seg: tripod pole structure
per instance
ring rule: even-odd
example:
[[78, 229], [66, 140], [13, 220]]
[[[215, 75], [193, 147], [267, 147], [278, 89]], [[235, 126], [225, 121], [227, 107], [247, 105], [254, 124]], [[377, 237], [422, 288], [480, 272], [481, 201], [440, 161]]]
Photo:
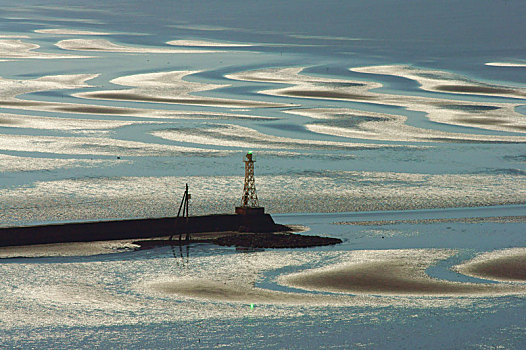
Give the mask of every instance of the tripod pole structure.
[[[189, 189], [188, 184], [186, 184], [185, 191], [182, 199], [180, 204], [176, 220], [176, 224], [180, 216], [182, 210], [182, 216], [186, 218], [186, 222], [188, 222], [189, 210], [189, 199], [192, 197], [189, 193]], [[182, 233], [180, 231], [179, 237], [179, 241], [181, 241], [182, 237]], [[186, 237], [187, 241], [189, 238], [189, 234], [187, 234]], [[173, 237], [173, 233], [169, 239], [171, 241]]]

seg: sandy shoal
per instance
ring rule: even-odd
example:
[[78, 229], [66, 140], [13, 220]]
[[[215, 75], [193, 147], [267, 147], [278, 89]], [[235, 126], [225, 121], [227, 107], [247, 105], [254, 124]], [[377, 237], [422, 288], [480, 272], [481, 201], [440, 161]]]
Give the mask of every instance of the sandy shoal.
[[512, 248], [493, 252], [485, 253], [464, 264], [457, 266], [456, 270], [464, 274], [480, 278], [501, 281], [526, 282], [526, 248]]
[[155, 144], [136, 141], [129, 141], [114, 139], [106, 137], [86, 137], [82, 136], [76, 137], [34, 136], [3, 134], [0, 139], [0, 149], [10, 151], [37, 152], [76, 155], [106, 155], [147, 156], [170, 155], [172, 156], [186, 154], [190, 154], [194, 155], [206, 153], [207, 154], [223, 155], [229, 153], [229, 151], [220, 151], [172, 145]]
[[521, 286], [505, 284], [486, 284], [453, 282], [431, 278], [425, 273], [425, 269], [439, 259], [444, 257], [444, 252], [436, 251], [413, 250], [407, 251], [387, 251], [374, 253], [375, 259], [365, 259], [361, 261], [345, 263], [327, 268], [316, 269], [280, 277], [279, 282], [289, 286], [310, 290], [357, 294], [396, 295], [447, 296], [473, 295], [472, 296], [516, 294], [526, 293], [526, 286]]
[[[466, 174], [447, 175], [370, 172], [293, 172], [282, 175], [259, 175], [257, 180], [258, 196], [265, 199], [265, 208], [270, 212], [292, 213], [296, 212], [340, 212], [386, 210], [399, 210], [519, 204], [524, 203], [526, 179], [522, 176], [500, 174], [496, 175]], [[218, 212], [231, 212], [242, 188], [242, 176], [194, 176], [190, 178], [182, 175], [176, 176], [149, 177], [145, 176], [80, 178], [40, 181], [31, 186], [24, 186], [0, 189], [3, 205], [0, 217], [1, 223], [11, 223], [33, 221], [54, 221], [59, 215], [62, 220], [76, 220], [124, 217], [160, 217], [178, 214], [174, 204], [173, 189], [184, 188], [185, 183], [190, 183], [192, 194], [192, 214], [197, 215]], [[67, 138], [39, 137], [30, 141], [23, 135], [15, 137], [1, 135], [0, 145], [4, 150], [41, 152], [63, 154], [97, 154], [113, 156], [113, 161], [117, 162], [116, 156], [121, 156], [121, 161], [133, 156], [189, 154], [205, 158], [232, 155], [231, 151], [223, 151], [200, 149], [191, 150], [172, 146], [86, 138]]]
[[[420, 249], [414, 250], [363, 251], [340, 253], [340, 260], [349, 258], [355, 261], [350, 263], [341, 263], [318, 269], [309, 270], [292, 274], [278, 276], [277, 283], [298, 289], [329, 293], [310, 293], [298, 291], [284, 291], [262, 288], [255, 285], [258, 274], [267, 269], [297, 264], [308, 257], [290, 256], [275, 256], [275, 263], [270, 257], [276, 254], [262, 252], [250, 257], [250, 271], [242, 270], [248, 268], [245, 260], [231, 261], [229, 269], [225, 270], [218, 266], [219, 275], [211, 271], [209, 278], [202, 276], [185, 276], [147, 283], [148, 288], [158, 293], [186, 298], [228, 303], [286, 304], [295, 305], [381, 305], [406, 304], [408, 300], [401, 299], [395, 302], [391, 297], [453, 297], [463, 296], [468, 297], [483, 297], [526, 293], [526, 286], [515, 285], [506, 283], [496, 284], [483, 284], [452, 282], [430, 278], [425, 272], [428, 267], [443, 259], [450, 257], [455, 252], [447, 250]], [[423, 300], [417, 298], [411, 298], [411, 302], [417, 304]], [[434, 304], [425, 299], [425, 305]], [[243, 255], [234, 255], [234, 260], [238, 257]], [[377, 298], [378, 294], [385, 298]]]
[[261, 133], [254, 129], [235, 125], [216, 125], [214, 127], [206, 128], [192, 128], [163, 130], [152, 132], [152, 135], [172, 141], [228, 147], [237, 147], [264, 149], [332, 149], [347, 150], [372, 149], [386, 147], [398, 147], [389, 145], [373, 145], [362, 143], [336, 142], [313, 140], [306, 140], [284, 137], [280, 137]]
[[76, 256], [87, 256], [105, 254], [116, 253], [133, 250], [137, 248], [137, 245], [132, 244], [131, 240], [118, 240], [114, 241], [79, 242], [71, 243], [47, 244], [7, 247], [0, 247], [0, 259], [21, 258], [53, 257]]
[[52, 29], [40, 29], [34, 30], [35, 33], [46, 34], [67, 35], [111, 35], [111, 33], [106, 32], [90, 31], [80, 30], [61, 28], [56, 28]]
[[[447, 132], [442, 130], [420, 128], [405, 124], [408, 118], [405, 116], [362, 111], [340, 108], [313, 108], [309, 109], [293, 109], [285, 111], [285, 113], [304, 116], [313, 119], [310, 123], [306, 124], [306, 128], [311, 131], [317, 133], [350, 138], [369, 139], [383, 141], [428, 142], [474, 142], [481, 143], [526, 142], [526, 136], [504, 136]], [[473, 124], [473, 119], [466, 122]], [[481, 121], [488, 121], [487, 117]], [[498, 120], [493, 124], [499, 124]]]
[[113, 166], [116, 164], [128, 164], [132, 162], [128, 160], [115, 160], [79, 159], [63, 159], [50, 157], [50, 158], [25, 157], [0, 154], [0, 168], [2, 172], [17, 172], [40, 171], [48, 171], [56, 169], [92, 168], [95, 167]]
[[195, 54], [216, 52], [218, 51], [204, 50], [194, 50], [170, 48], [146, 47], [139, 47], [119, 45], [111, 42], [105, 39], [68, 39], [57, 42], [55, 45], [60, 48], [65, 50], [80, 51], [94, 51], [107, 52], [130, 53], [175, 53], [184, 54], [197, 53]]
[[26, 42], [19, 39], [0, 39], [0, 58], [4, 58], [17, 59], [21, 58], [28, 59], [60, 59], [83, 58], [87, 58], [91, 56], [80, 56], [68, 54], [58, 54], [35, 51], [41, 46], [36, 44]]
[[526, 223], [526, 216], [496, 216], [492, 217], [479, 217], [457, 218], [426, 219], [402, 220], [385, 220], [363, 221], [355, 221], [339, 222], [333, 223], [339, 225], [347, 225], [370, 226], [392, 225], [401, 224], [427, 224], [450, 223], [473, 223], [471, 224], [480, 223]]
[[469, 79], [460, 75], [443, 71], [423, 69], [402, 65], [387, 65], [385, 66], [374, 66], [351, 68], [351, 71], [362, 73], [379, 74], [397, 76], [413, 80], [419, 83], [421, 89], [429, 91], [458, 93], [464, 94], [497, 95], [497, 96], [521, 98], [526, 98], [526, 91], [523, 89], [489, 84]]
[[[295, 67], [293, 68], [275, 68], [238, 72], [225, 75], [226, 78], [235, 80], [285, 84], [289, 86], [263, 90], [258, 93], [275, 96], [316, 99], [340, 100], [401, 107], [413, 111], [426, 113], [429, 120], [434, 122], [492, 130], [525, 133], [526, 124], [522, 115], [514, 109], [521, 104], [515, 103], [478, 102], [427, 96], [386, 93], [376, 90], [384, 85], [380, 83], [367, 81], [335, 79], [327, 77], [304, 74], [305, 67]], [[418, 70], [405, 66], [375, 66], [371, 67], [354, 68], [350, 70], [362, 73], [395, 75], [415, 80], [420, 84], [422, 89], [436, 92], [447, 91], [456, 94], [468, 93], [519, 98], [524, 99], [526, 95], [526, 90], [512, 87], [490, 85], [466, 79], [450, 73], [438, 71]], [[338, 130], [323, 128], [318, 125], [312, 125], [313, 131], [331, 134], [337, 132], [342, 133], [343, 127]], [[455, 139], [453, 133], [444, 137], [437, 135], [428, 139], [441, 141]], [[407, 126], [403, 125], [405, 134], [411, 131]], [[413, 130], [413, 140], [419, 134]]]
[[484, 64], [487, 66], [500, 67], [510, 67], [521, 68], [526, 67], [526, 63], [522, 63], [506, 62], [489, 62]]
[[[57, 112], [81, 114], [112, 115], [155, 118], [183, 119], [187, 118], [196, 119], [276, 119], [271, 117], [244, 115], [240, 114], [199, 111], [195, 112], [189, 111], [179, 111], [160, 109], [154, 109], [108, 106], [92, 104], [81, 104], [52, 101], [29, 100], [27, 95], [23, 100], [16, 96], [43, 91], [75, 89], [93, 87], [87, 82], [95, 78], [100, 74], [72, 74], [70, 75], [56, 75], [44, 76], [33, 79], [14, 79], [0, 78], [0, 107], [28, 110]], [[198, 97], [181, 98], [179, 102], [191, 104], [229, 105], [244, 107], [251, 101], [244, 101], [206, 99], [202, 102]], [[126, 96], [117, 96], [123, 100], [149, 102], [173, 102], [177, 100], [164, 97], [156, 97], [155, 93], [136, 96], [136, 98], [125, 93], [121, 93]], [[23, 124], [27, 127], [32, 127], [26, 124], [29, 120], [36, 121], [36, 118], [2, 114], [0, 118], [0, 125], [6, 125], [15, 126]], [[167, 90], [171, 88], [176, 89], [177, 82], [172, 82]], [[276, 106], [270, 103], [256, 106]], [[32, 123], [38, 127], [42, 127], [43, 123]], [[178, 87], [183, 90], [193, 87]], [[87, 125], [93, 125], [93, 122], [87, 122]], [[258, 104], [255, 101], [252, 105]]]
[[5, 127], [11, 127], [30, 128], [44, 130], [57, 130], [88, 134], [91, 133], [106, 133], [113, 129], [126, 126], [146, 123], [142, 121], [128, 121], [106, 120], [83, 119], [71, 118], [43, 117], [27, 115], [6, 114], [0, 113], [0, 126]]
[[199, 40], [173, 40], [166, 43], [169, 45], [175, 46], [194, 47], [249, 47], [253, 45], [247, 44], [238, 43], [218, 42]]
[[336, 303], [337, 299], [326, 296], [317, 296], [299, 293], [289, 293], [256, 288], [247, 287], [242, 284], [229, 283], [202, 279], [179, 279], [175, 281], [154, 283], [150, 286], [158, 292], [177, 295], [194, 299], [199, 299], [216, 301], [221, 302], [236, 302], [266, 304], [290, 304], [294, 305], [301, 304], [325, 304]]
[[205, 83], [187, 80], [190, 76], [201, 71], [169, 71], [167, 72], [162, 72], [139, 74], [121, 77], [111, 80], [111, 83], [123, 86], [132, 87], [131, 89], [117, 90], [110, 90], [87, 92], [74, 94], [75, 97], [90, 99], [113, 100], [143, 102], [166, 103], [208, 106], [236, 108], [269, 108], [290, 107], [294, 105], [288, 104], [259, 101], [253, 101], [197, 96], [193, 94], [227, 87], [230, 85]]

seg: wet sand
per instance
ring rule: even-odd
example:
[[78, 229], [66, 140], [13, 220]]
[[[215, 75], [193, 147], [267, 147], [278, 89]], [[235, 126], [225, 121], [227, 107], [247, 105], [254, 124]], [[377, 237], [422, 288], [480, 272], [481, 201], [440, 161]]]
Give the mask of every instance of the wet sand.
[[51, 171], [61, 169], [89, 168], [98, 167], [110, 167], [119, 164], [132, 164], [130, 160], [117, 159], [105, 160], [81, 159], [58, 159], [53, 157], [49, 158], [39, 158], [15, 156], [0, 154], [0, 168], [5, 172]]
[[[87, 81], [97, 78], [100, 74], [78, 74], [76, 75], [62, 75], [44, 76], [34, 79], [12, 79], [0, 78], [0, 107], [15, 108], [23, 110], [59, 112], [85, 114], [131, 116], [135, 117], [181, 119], [187, 118], [198, 119], [250, 119], [271, 120], [275, 117], [201, 111], [183, 111], [159, 109], [151, 109], [95, 105], [97, 104], [78, 104], [53, 101], [31, 101], [27, 94], [38, 92], [56, 90], [66, 90], [93, 87]], [[143, 94], [136, 94], [116, 91], [113, 93], [109, 92], [103, 93], [94, 92], [93, 95], [103, 99], [119, 99], [125, 101], [171, 103], [180, 103], [194, 105], [204, 105], [240, 108], [251, 107], [275, 107], [280, 105], [268, 103], [219, 99], [211, 99], [188, 96], [177, 98]], [[29, 116], [25, 117], [21, 116], [17, 117], [13, 114], [9, 114], [9, 119], [18, 119], [37, 120]], [[175, 81], [168, 85], [175, 90], [179, 82]], [[188, 89], [188, 86], [178, 86], [180, 90]], [[17, 98], [20, 95], [24, 95], [24, 99]], [[87, 121], [88, 125], [94, 124]], [[171, 90], [165, 87], [165, 91]], [[200, 91], [196, 86], [196, 91]], [[182, 94], [187, 94], [183, 90]]]
[[335, 222], [335, 224], [340, 225], [375, 226], [405, 224], [425, 224], [448, 223], [521, 223], [526, 223], [526, 216], [499, 216], [497, 217], [483, 217], [461, 218], [433, 219], [398, 220], [388, 220], [366, 221]]
[[410, 66], [398, 65], [388, 65], [386, 66], [371, 66], [367, 67], [351, 68], [351, 71], [362, 73], [380, 74], [398, 76], [413, 80], [419, 83], [421, 89], [429, 91], [459, 93], [468, 94], [495, 95], [509, 97], [522, 98], [526, 98], [526, 91], [523, 89], [492, 85], [468, 79], [460, 75], [443, 71], [415, 68]]
[[521, 68], [526, 67], [526, 63], [502, 62], [489, 62], [484, 64], [488, 66], [501, 67], [510, 67]]
[[[376, 113], [339, 108], [319, 108], [317, 109], [293, 109], [285, 112], [291, 114], [305, 116], [313, 119], [313, 122], [306, 124], [306, 129], [317, 133], [352, 138], [371, 139], [385, 141], [428, 142], [479, 142], [483, 143], [502, 142], [526, 142], [526, 137], [516, 136], [501, 136], [446, 132], [433, 129], [418, 128], [405, 124], [408, 117], [388, 114]], [[463, 119], [464, 123], [475, 124], [475, 118]], [[498, 125], [500, 119], [492, 123]], [[482, 120], [487, 121], [489, 117]]]
[[35, 44], [26, 42], [19, 39], [2, 39], [0, 42], [0, 58], [21, 59], [19, 58], [30, 59], [65, 59], [88, 58], [92, 56], [82, 56], [67, 54], [58, 54], [35, 51], [40, 48], [40, 45]]
[[425, 269], [439, 258], [444, 258], [443, 252], [414, 250], [415, 251], [391, 251], [376, 253], [371, 251], [371, 255], [378, 255], [374, 258], [359, 262], [351, 262], [332, 267], [312, 270], [281, 277], [280, 282], [293, 287], [311, 290], [357, 294], [402, 295], [456, 296], [461, 295], [497, 295], [519, 293], [526, 293], [526, 286], [518, 286], [502, 284], [486, 284], [464, 283], [433, 279], [425, 274]]
[[[425, 112], [430, 121], [458, 126], [466, 126], [492, 130], [518, 132], [524, 132], [525, 124], [521, 114], [514, 110], [520, 104], [510, 103], [480, 103], [414, 95], [398, 95], [394, 93], [384, 93], [374, 89], [382, 87], [381, 83], [336, 79], [325, 77], [311, 76], [303, 73], [304, 68], [274, 68], [227, 74], [226, 78], [236, 80], [287, 84], [292, 86], [259, 91], [265, 95], [315, 99], [342, 100], [356, 102], [371, 102], [375, 104], [402, 107], [412, 111]], [[497, 96], [520, 98], [526, 97], [526, 92], [521, 89], [495, 86], [469, 81], [457, 75], [440, 71], [421, 70], [405, 66], [374, 66], [350, 69], [353, 71], [362, 73], [394, 75], [414, 80], [418, 82], [423, 90], [441, 92], [436, 86], [452, 90], [457, 94], [483, 92]], [[323, 133], [333, 133], [339, 131], [332, 129], [317, 129]], [[448, 137], [431, 137], [428, 139], [442, 141]], [[477, 108], [477, 115], [473, 113], [473, 108]]]
[[174, 141], [181, 142], [188, 142], [203, 145], [211, 145], [225, 147], [239, 147], [265, 149], [300, 149], [323, 150], [353, 150], [383, 148], [398, 148], [398, 146], [392, 145], [376, 145], [361, 143], [340, 142], [296, 139], [292, 138], [280, 137], [261, 133], [253, 129], [240, 126], [230, 125], [215, 125], [211, 128], [174, 129], [168, 130], [156, 131], [152, 133], [155, 136]]
[[80, 137], [33, 136], [30, 138], [24, 135], [2, 135], [0, 142], [0, 146], [4, 150], [10, 151], [33, 152], [39, 152], [76, 155], [109, 155], [114, 156], [118, 155], [135, 156], [175, 155], [190, 154], [194, 155], [206, 153], [218, 155], [221, 154], [226, 154], [230, 151], [221, 151], [172, 145], [155, 144], [135, 141], [129, 141], [100, 137], [100, 134], [93, 137], [88, 136]]
[[480, 278], [499, 281], [522, 282], [526, 282], [526, 248], [514, 248], [512, 249], [485, 253], [468, 262], [456, 267], [456, 270], [464, 274]]
[[[455, 252], [442, 250], [422, 249], [418, 250], [362, 251], [347, 253], [352, 262], [328, 266], [320, 269], [315, 269], [278, 277], [278, 283], [284, 286], [325, 293], [286, 292], [258, 287], [252, 281], [258, 275], [252, 275], [256, 271], [243, 271], [236, 275], [236, 271], [243, 266], [233, 265], [232, 276], [224, 276], [222, 280], [191, 276], [149, 282], [147, 288], [162, 294], [175, 295], [186, 298], [228, 303], [286, 304], [293, 305], [343, 305], [347, 304], [392, 305], [409, 301], [401, 299], [397, 301], [388, 297], [400, 296], [413, 297], [410, 302], [414, 306], [420, 302], [416, 297], [490, 297], [515, 294], [526, 294], [526, 286], [504, 283], [496, 284], [452, 282], [430, 278], [425, 272], [428, 267], [443, 259], [450, 257]], [[245, 257], [255, 264], [261, 260], [267, 269], [272, 265], [277, 268], [286, 261], [278, 260], [274, 265], [265, 252]], [[440, 301], [433, 298], [434, 302], [424, 301], [428, 307], [440, 305]], [[376, 298], [379, 294], [385, 298]], [[454, 298], [455, 302], [462, 302]], [[293, 257], [288, 258], [294, 261]]]
[[460, 93], [486, 94], [511, 94], [515, 92], [510, 89], [491, 87], [483, 86], [465, 85], [461, 86], [455, 85], [439, 85], [434, 88], [439, 91], [451, 92]]
[[38, 29], [33, 31], [36, 33], [44, 34], [65, 35], [87, 35], [91, 36], [92, 35], [96, 36], [103, 35], [112, 35], [112, 33], [105, 32], [91, 31], [80, 30], [61, 28], [57, 28], [55, 29]]
[[216, 52], [218, 51], [204, 50], [188, 50], [171, 48], [139, 47], [127, 46], [115, 44], [105, 39], [68, 39], [59, 41], [56, 45], [58, 47], [65, 50], [82, 51], [97, 51], [104, 52], [127, 53], [175, 53], [186, 54], [193, 53], [198, 54]]
[[37, 129], [44, 130], [57, 130], [68, 131], [86, 134], [97, 132], [98, 133], [110, 132], [109, 130], [125, 126], [146, 123], [139, 121], [128, 121], [106, 120], [81, 119], [73, 118], [39, 117], [28, 115], [4, 114], [0, 114], [0, 125], [5, 126]]
[[245, 108], [268, 107], [277, 107], [276, 105], [265, 103], [243, 101], [239, 101], [223, 99], [203, 98], [193, 97], [189, 96], [185, 98], [175, 98], [150, 96], [146, 94], [120, 92], [115, 91], [111, 92], [105, 92], [85, 94], [79, 96], [92, 98], [93, 99], [119, 100], [126, 101], [145, 102], [166, 103], [179, 104], [194, 105], [209, 106], [224, 107]]
[[[301, 172], [279, 175], [261, 175], [257, 177], [258, 195], [265, 199], [266, 210], [270, 212], [292, 213], [297, 212], [339, 212], [481, 206], [524, 203], [524, 177], [511, 174], [483, 175], [458, 174], [454, 175], [413, 174], [373, 172]], [[91, 178], [84, 177], [39, 181], [30, 186], [0, 189], [0, 194], [6, 204], [0, 212], [0, 221], [7, 224], [19, 221], [55, 221], [57, 216], [64, 220], [79, 220], [124, 217], [160, 217], [175, 214], [173, 189], [184, 188], [185, 182], [190, 182], [192, 194], [192, 213], [196, 215], [232, 211], [232, 207], [238, 202], [242, 177], [238, 175], [226, 176], [181, 176], [110, 176]], [[6, 136], [0, 139], [2, 149], [43, 152], [54, 152], [58, 154], [94, 154], [112, 156], [106, 160], [109, 167], [125, 160], [134, 163], [138, 160], [129, 157], [153, 155], [175, 156], [179, 155], [198, 156], [205, 160], [215, 157], [224, 157], [232, 155], [233, 151], [204, 149], [108, 140], [89, 137], [73, 138], [38, 137], [30, 142], [25, 136]], [[117, 159], [117, 155], [123, 156], [121, 160]], [[17, 167], [24, 167], [22, 162]]]
[[174, 281], [153, 283], [149, 285], [153, 290], [164, 294], [168, 294], [195, 299], [227, 303], [233, 302], [267, 304], [307, 305], [341, 304], [341, 301], [333, 297], [327, 296], [317, 296], [300, 293], [288, 293], [251, 287], [240, 284], [215, 281], [203, 279], [179, 279]]
[[100, 99], [145, 102], [167, 103], [240, 108], [266, 108], [289, 107], [293, 104], [287, 104], [258, 101], [252, 101], [218, 98], [195, 96], [192, 94], [225, 87], [229, 85], [222, 85], [189, 81], [188, 77], [201, 71], [170, 71], [166, 72], [140, 74], [120, 77], [112, 80], [111, 83], [119, 85], [133, 87], [132, 89], [87, 92], [74, 94], [73, 96], [88, 99]]
[[251, 44], [235, 43], [219, 42], [199, 40], [172, 40], [165, 43], [172, 46], [195, 47], [219, 47], [219, 48], [223, 47], [227, 48], [232, 47], [248, 47], [252, 46]]
[[30, 258], [53, 257], [80, 256], [91, 256], [103, 254], [120, 253], [127, 251], [132, 251], [138, 248], [138, 245], [132, 244], [132, 240], [121, 240], [119, 241], [108, 241], [86, 242], [51, 244], [46, 244], [26, 246], [4, 247], [0, 247], [0, 259]]

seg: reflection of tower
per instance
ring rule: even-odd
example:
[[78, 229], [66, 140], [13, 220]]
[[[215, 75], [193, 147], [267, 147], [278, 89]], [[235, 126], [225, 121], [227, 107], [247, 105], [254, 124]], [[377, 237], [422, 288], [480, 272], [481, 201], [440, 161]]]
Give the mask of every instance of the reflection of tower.
[[258, 199], [256, 192], [254, 174], [254, 166], [255, 160], [253, 155], [251, 151], [249, 151], [244, 158], [245, 168], [245, 176], [244, 187], [241, 205], [240, 207], [236, 207], [236, 213], [241, 214], [261, 214], [264, 212], [264, 208], [260, 207]]

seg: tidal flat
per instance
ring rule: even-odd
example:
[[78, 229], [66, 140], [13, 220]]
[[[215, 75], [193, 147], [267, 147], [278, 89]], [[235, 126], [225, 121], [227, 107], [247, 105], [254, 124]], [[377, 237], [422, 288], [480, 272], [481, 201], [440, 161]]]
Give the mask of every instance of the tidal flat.
[[526, 56], [523, 1], [416, 1], [405, 3], [386, 1], [273, 1], [262, 2], [118, 1], [61, 1], [12, 3], [0, 0], [0, 227], [82, 221], [175, 216], [186, 184], [191, 188], [190, 215], [233, 212], [242, 200], [245, 152], [253, 150], [258, 201], [277, 223], [299, 227], [307, 234], [340, 238], [343, 244], [313, 248], [241, 250], [204, 243], [139, 250], [132, 240], [0, 248], [0, 270], [5, 282], [0, 287], [0, 348], [240, 348], [493, 349], [521, 349], [526, 347], [526, 237]]

